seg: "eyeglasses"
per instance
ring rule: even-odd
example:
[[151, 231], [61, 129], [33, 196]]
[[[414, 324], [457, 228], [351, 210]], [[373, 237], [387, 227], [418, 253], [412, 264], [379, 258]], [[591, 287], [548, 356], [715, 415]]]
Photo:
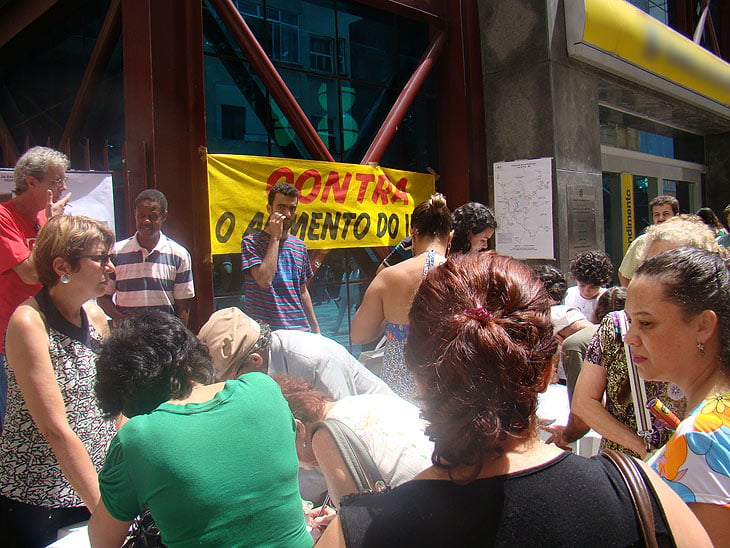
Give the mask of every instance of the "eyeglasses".
[[68, 176], [62, 176], [64, 177], [59, 177], [51, 181], [50, 184], [58, 188], [62, 187], [68, 180]]
[[101, 267], [108, 265], [111, 261], [111, 254], [100, 254], [98, 255], [80, 255], [79, 258], [87, 258], [99, 263]]

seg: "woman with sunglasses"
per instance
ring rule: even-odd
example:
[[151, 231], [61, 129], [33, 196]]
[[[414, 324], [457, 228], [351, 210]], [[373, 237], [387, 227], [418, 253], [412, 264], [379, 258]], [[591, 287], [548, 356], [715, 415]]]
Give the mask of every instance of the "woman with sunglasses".
[[4, 431], [0, 437], [0, 527], [4, 544], [10, 546], [45, 546], [55, 540], [58, 528], [87, 519], [100, 500], [97, 471], [102, 465], [107, 447], [115, 432], [114, 422], [102, 418], [94, 397], [95, 363], [102, 339], [108, 332], [106, 317], [92, 299], [102, 295], [109, 275], [113, 270], [108, 253], [114, 242], [114, 234], [101, 222], [86, 217], [63, 215], [51, 218], [39, 232], [31, 257], [43, 289], [20, 305], [11, 316], [5, 338], [8, 373], [8, 407]]

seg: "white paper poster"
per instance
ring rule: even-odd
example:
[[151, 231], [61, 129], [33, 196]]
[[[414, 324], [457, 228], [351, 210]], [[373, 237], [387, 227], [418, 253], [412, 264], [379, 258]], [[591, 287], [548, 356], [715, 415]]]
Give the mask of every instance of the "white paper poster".
[[[66, 171], [68, 179], [66, 185], [68, 189], [64, 194], [70, 192], [71, 197], [64, 212], [74, 215], [83, 215], [97, 219], [106, 223], [116, 234], [115, 227], [112, 174], [107, 172]], [[11, 198], [14, 185], [12, 174], [12, 170], [2, 169], [0, 173], [0, 201], [5, 201]]]
[[521, 259], [554, 259], [553, 236], [552, 179], [552, 158], [536, 159], [494, 163], [494, 199], [495, 213], [498, 224], [496, 232], [496, 249], [498, 253]]

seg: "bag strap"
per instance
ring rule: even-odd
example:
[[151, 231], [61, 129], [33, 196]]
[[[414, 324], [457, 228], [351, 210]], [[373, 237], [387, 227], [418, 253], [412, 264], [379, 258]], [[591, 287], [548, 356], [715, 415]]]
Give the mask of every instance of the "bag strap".
[[651, 435], [653, 431], [653, 426], [650, 413], [646, 406], [647, 402], [647, 395], [644, 381], [640, 376], [637, 368], [634, 363], [631, 348], [625, 339], [628, 332], [628, 323], [626, 315], [624, 311], [618, 311], [616, 316], [619, 323], [621, 336], [624, 346], [628, 377], [632, 395], [632, 400], [637, 427], [637, 434], [644, 439], [647, 451], [651, 450]]
[[312, 430], [312, 437], [320, 429], [325, 428], [331, 435], [348, 470], [360, 493], [385, 491], [389, 486], [388, 482], [383, 478], [367, 447], [352, 429], [342, 422], [336, 419], [326, 419], [313, 425]]
[[644, 478], [634, 459], [623, 453], [613, 450], [605, 449], [601, 451], [601, 455], [609, 460], [619, 471], [628, 489], [636, 515], [638, 519], [645, 546], [649, 548], [658, 548], [656, 535], [653, 509], [649, 492]]

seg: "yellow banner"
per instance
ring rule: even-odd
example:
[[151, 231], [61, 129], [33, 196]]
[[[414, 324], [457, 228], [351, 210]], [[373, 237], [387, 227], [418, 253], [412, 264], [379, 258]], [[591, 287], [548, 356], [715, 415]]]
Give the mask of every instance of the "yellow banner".
[[409, 233], [411, 213], [416, 205], [428, 199], [435, 189], [435, 181], [432, 175], [362, 165], [251, 156], [214, 154], [207, 156], [208, 184], [212, 254], [239, 253], [242, 235], [263, 228], [268, 219], [266, 208], [268, 190], [277, 183], [289, 183], [299, 190], [300, 197], [295, 220], [289, 232], [304, 240], [309, 249], [355, 248], [394, 245]]
[[633, 175], [629, 173], [621, 173], [620, 179], [621, 183], [622, 216], [623, 236], [623, 252], [625, 253], [630, 245], [636, 237], [634, 205], [634, 192]]

